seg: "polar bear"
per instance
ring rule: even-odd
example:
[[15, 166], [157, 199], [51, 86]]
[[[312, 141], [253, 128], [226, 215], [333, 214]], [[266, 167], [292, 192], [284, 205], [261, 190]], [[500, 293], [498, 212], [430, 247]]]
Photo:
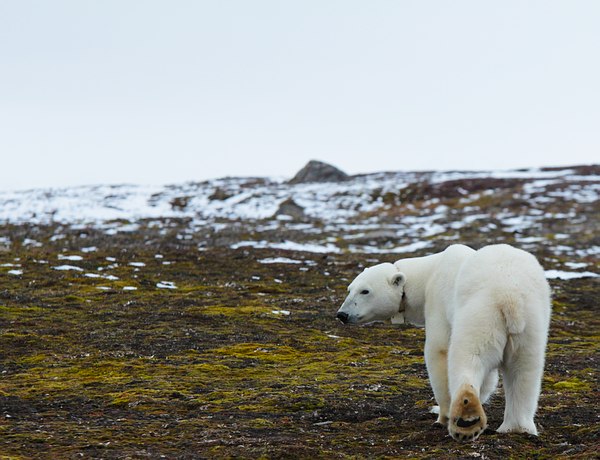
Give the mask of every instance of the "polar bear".
[[488, 246], [476, 251], [464, 245], [452, 245], [442, 252], [424, 257], [410, 258], [366, 268], [348, 287], [348, 295], [337, 314], [338, 320], [348, 324], [361, 324], [392, 319], [398, 322], [406, 321], [425, 328], [426, 337], [424, 355], [430, 381], [439, 409], [438, 423], [446, 425], [451, 436], [460, 441], [475, 440], [485, 429], [488, 421], [482, 406], [497, 387], [499, 370], [502, 374], [506, 400], [503, 422], [497, 432], [522, 432], [538, 435], [534, 420], [540, 390], [551, 310], [550, 289], [543, 270], [534, 256], [520, 249], [502, 244]]

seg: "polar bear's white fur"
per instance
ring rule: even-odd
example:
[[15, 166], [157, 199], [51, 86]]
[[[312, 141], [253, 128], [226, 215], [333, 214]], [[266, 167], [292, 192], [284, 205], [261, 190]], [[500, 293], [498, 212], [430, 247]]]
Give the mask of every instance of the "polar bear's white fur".
[[393, 264], [385, 263], [365, 269], [348, 287], [349, 294], [336, 315], [343, 323], [358, 324], [395, 318], [426, 327], [425, 360], [433, 392], [440, 408], [438, 422], [447, 426], [453, 438], [466, 441], [476, 439], [487, 427], [487, 419], [482, 405], [496, 389], [499, 370], [502, 374], [506, 401], [504, 418], [498, 432], [524, 432], [538, 435], [534, 420], [540, 390], [551, 309], [550, 289], [541, 266], [531, 254], [507, 245], [491, 245], [476, 251], [464, 245], [453, 245], [440, 253], [423, 257], [400, 260]]

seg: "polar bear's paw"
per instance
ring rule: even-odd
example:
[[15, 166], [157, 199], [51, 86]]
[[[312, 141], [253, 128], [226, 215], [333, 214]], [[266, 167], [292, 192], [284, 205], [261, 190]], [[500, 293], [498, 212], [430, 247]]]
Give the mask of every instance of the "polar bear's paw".
[[462, 441], [471, 441], [477, 439], [487, 426], [487, 418], [480, 401], [472, 386], [465, 384], [459, 390], [451, 406], [450, 417], [448, 428], [450, 434], [455, 440]]
[[436, 422], [434, 422], [434, 425], [438, 425], [440, 426], [447, 427], [448, 421], [448, 417], [440, 412], [440, 406], [435, 406], [429, 407], [429, 413], [433, 414], [438, 415]]
[[525, 433], [533, 435], [538, 437], [538, 432], [536, 427], [533, 421], [526, 423], [519, 424], [515, 423], [510, 423], [505, 421], [497, 430], [497, 432], [502, 433]]

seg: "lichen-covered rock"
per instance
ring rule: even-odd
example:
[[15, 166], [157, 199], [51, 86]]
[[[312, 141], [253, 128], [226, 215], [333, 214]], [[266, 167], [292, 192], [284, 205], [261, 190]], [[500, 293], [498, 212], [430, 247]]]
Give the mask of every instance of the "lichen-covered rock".
[[221, 188], [217, 187], [213, 193], [209, 196], [209, 200], [214, 200], [223, 201], [228, 199], [231, 198], [232, 194]]
[[288, 216], [294, 220], [302, 220], [306, 217], [304, 212], [304, 208], [299, 205], [291, 198], [289, 198], [281, 203], [276, 213], [276, 216]]

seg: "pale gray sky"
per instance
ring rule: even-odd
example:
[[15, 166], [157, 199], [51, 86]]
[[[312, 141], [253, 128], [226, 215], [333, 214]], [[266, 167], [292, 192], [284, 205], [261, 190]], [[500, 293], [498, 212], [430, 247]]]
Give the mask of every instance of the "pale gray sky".
[[311, 158], [327, 161], [350, 173], [392, 170], [451, 169], [489, 169], [600, 162], [600, 0], [409, 1], [397, 0], [271, 0], [154, 1], [148, 0], [0, 0], [0, 189], [125, 182], [151, 184], [198, 180], [228, 175], [291, 176]]

